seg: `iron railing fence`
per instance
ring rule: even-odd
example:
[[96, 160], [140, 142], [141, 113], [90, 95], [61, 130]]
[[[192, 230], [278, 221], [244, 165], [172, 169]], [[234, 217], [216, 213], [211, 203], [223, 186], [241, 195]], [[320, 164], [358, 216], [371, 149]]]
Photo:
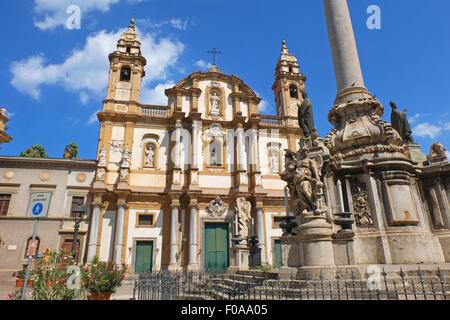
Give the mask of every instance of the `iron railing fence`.
[[394, 275], [383, 272], [377, 276], [367, 274], [357, 275], [353, 272], [336, 273], [331, 276], [320, 273], [319, 277], [308, 279], [307, 275], [301, 280], [297, 280], [293, 274], [290, 279], [284, 280], [273, 274], [258, 272], [215, 273], [211, 272], [193, 272], [181, 273], [155, 272], [141, 273], [135, 281], [134, 287], [133, 298], [139, 300], [447, 300], [450, 296], [450, 277], [443, 274], [439, 269], [434, 272], [424, 272], [420, 269], [408, 274], [401, 270]]

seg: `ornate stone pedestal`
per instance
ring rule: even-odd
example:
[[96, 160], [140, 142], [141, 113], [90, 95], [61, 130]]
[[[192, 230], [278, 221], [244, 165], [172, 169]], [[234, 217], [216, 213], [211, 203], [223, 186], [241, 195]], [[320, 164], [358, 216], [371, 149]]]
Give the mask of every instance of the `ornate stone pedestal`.
[[420, 145], [413, 143], [409, 143], [404, 145], [405, 152], [407, 157], [414, 162], [418, 164], [418, 166], [422, 166], [427, 162], [427, 158], [425, 154], [421, 152], [421, 150]]
[[236, 247], [232, 247], [230, 250], [230, 266], [228, 270], [231, 271], [236, 271], [247, 270], [249, 269], [250, 261], [250, 248], [242, 246], [238, 246]]
[[325, 217], [317, 217], [319, 218], [314, 218], [302, 224], [298, 228], [298, 236], [296, 237], [296, 241], [301, 243], [303, 250], [303, 266], [335, 266], [332, 238], [333, 234], [331, 225], [326, 221]]

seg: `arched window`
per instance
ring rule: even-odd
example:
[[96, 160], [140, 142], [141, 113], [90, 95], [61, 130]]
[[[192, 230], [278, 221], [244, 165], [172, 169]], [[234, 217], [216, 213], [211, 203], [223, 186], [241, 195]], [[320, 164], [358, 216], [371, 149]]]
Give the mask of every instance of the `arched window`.
[[292, 84], [289, 88], [290, 92], [290, 97], [293, 98], [298, 99], [299, 95], [298, 94], [298, 90], [297, 86]]
[[131, 75], [131, 68], [127, 66], [125, 66], [121, 68], [120, 77], [120, 81], [130, 81]]
[[[40, 239], [36, 237], [35, 240], [32, 255], [34, 257], [36, 257], [38, 253], [39, 249], [40, 241]], [[28, 257], [30, 254], [32, 241], [32, 237], [30, 237], [29, 239], [28, 237], [25, 253], [25, 258], [29, 258]]]
[[219, 141], [214, 141], [210, 143], [209, 148], [209, 162], [210, 166], [222, 166], [222, 147]]

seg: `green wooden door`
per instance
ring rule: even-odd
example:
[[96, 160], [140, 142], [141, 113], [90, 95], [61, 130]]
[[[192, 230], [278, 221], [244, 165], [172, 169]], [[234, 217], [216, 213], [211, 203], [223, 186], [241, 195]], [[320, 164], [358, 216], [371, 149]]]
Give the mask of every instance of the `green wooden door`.
[[151, 241], [137, 241], [136, 244], [135, 268], [135, 273], [145, 272], [153, 270], [152, 269], [152, 262], [153, 246], [153, 242]]
[[275, 240], [274, 244], [275, 248], [275, 265], [278, 269], [279, 268], [282, 266], [282, 256], [281, 245], [281, 241], [279, 240]]
[[224, 271], [228, 269], [228, 224], [224, 223], [205, 223], [205, 239], [204, 268], [205, 270], [220, 271]]

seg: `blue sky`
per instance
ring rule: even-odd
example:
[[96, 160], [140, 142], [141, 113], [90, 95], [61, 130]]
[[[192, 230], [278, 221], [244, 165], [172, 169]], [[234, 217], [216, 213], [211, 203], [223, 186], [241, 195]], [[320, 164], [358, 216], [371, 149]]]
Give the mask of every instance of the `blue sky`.
[[[105, 94], [109, 67], [108, 53], [114, 50], [119, 35], [128, 25], [133, 14], [142, 40], [142, 48], [148, 62], [141, 99], [142, 103], [165, 104], [164, 88], [171, 86], [195, 70], [205, 71], [212, 58], [206, 52], [215, 47], [223, 53], [216, 60], [223, 73], [238, 75], [262, 97], [263, 114], [275, 114], [275, 108], [272, 87], [276, 62], [280, 54], [282, 38], [286, 40], [290, 52], [298, 58], [302, 73], [308, 77], [306, 87], [313, 104], [315, 122], [321, 136], [325, 136], [332, 128], [327, 119], [328, 110], [332, 107], [336, 91], [336, 87], [322, 4], [319, 0], [287, 0], [283, 2], [268, 0], [42, 0], [22, 0], [18, 1], [0, 1], [0, 27], [2, 31], [2, 50], [0, 56], [0, 105], [7, 108], [10, 118], [8, 134], [13, 137], [13, 142], [2, 145], [1, 155], [18, 155], [29, 146], [36, 143], [43, 145], [50, 157], [62, 157], [65, 145], [73, 141], [79, 145], [81, 158], [95, 159], [96, 155], [99, 127], [94, 114], [101, 109]], [[448, 16], [450, 4], [449, 0], [348, 0], [357, 42], [366, 87], [379, 98], [385, 108], [384, 120], [390, 120], [389, 100], [394, 100], [401, 109], [407, 109], [416, 142], [422, 144], [422, 151], [427, 154], [432, 143], [439, 140], [450, 150], [450, 62], [450, 20]], [[381, 8], [381, 30], [367, 29], [367, 7], [375, 4]], [[67, 8], [71, 5], [78, 5], [81, 10], [81, 28], [69, 30], [66, 26]]]

